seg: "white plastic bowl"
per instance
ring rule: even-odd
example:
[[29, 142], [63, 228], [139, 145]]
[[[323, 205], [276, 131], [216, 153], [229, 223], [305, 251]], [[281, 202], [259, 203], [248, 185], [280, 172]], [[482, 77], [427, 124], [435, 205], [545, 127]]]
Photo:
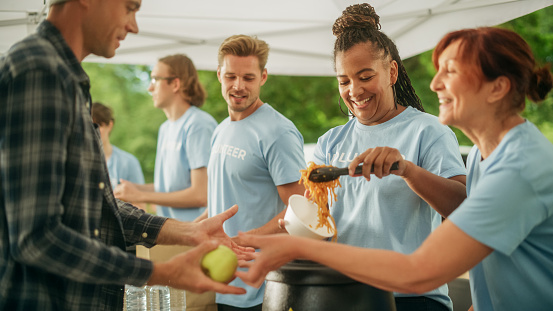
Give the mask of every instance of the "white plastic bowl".
[[316, 228], [318, 224], [318, 209], [317, 205], [311, 202], [303, 196], [295, 194], [295, 195], [290, 196], [288, 208], [284, 217], [284, 225], [289, 234], [294, 236], [304, 237], [321, 240], [326, 239], [333, 236], [335, 231], [333, 223], [329, 220], [331, 227], [330, 231], [327, 226]]

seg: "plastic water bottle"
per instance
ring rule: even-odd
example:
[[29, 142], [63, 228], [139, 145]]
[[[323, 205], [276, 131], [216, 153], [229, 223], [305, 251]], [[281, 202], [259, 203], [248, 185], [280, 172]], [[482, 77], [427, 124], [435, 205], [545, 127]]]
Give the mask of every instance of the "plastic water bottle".
[[156, 285], [149, 288], [149, 292], [150, 310], [153, 311], [171, 311], [171, 300], [169, 287]]
[[146, 292], [145, 288], [137, 287], [130, 285], [125, 285], [126, 303], [126, 311], [147, 311]]
[[170, 288], [171, 302], [171, 311], [185, 311], [186, 309], [186, 294], [184, 290], [174, 289], [175, 288]]

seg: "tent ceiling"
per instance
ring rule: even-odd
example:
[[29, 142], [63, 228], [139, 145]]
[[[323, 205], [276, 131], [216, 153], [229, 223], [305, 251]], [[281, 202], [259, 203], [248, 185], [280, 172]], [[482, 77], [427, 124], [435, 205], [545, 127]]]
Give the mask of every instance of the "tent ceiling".
[[[267, 66], [270, 74], [305, 75], [323, 76], [335, 74], [332, 67], [332, 53], [334, 38], [331, 32], [332, 24], [347, 6], [358, 2], [349, 0], [215, 0], [197, 1], [175, 0], [143, 0], [141, 9], [137, 16], [140, 32], [136, 35], [130, 34], [118, 50], [114, 58], [107, 60], [93, 56], [87, 57], [84, 61], [137, 64], [152, 64], [160, 57], [174, 53], [185, 53], [193, 60], [199, 70], [215, 70], [217, 65], [217, 48], [224, 38], [234, 34], [256, 35], [269, 43], [271, 50]], [[469, 27], [496, 25], [553, 4], [552, 0], [374, 0], [370, 2], [381, 17], [382, 30], [395, 41], [402, 57], [407, 58], [432, 48], [443, 35], [452, 30]], [[6, 51], [8, 47], [34, 29], [44, 7], [44, 0], [3, 0], [0, 4], [0, 52]]]

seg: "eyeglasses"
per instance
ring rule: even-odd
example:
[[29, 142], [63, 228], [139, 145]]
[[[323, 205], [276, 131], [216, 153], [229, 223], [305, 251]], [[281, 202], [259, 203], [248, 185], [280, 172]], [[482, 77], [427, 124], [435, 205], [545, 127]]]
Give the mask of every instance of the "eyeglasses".
[[172, 80], [178, 77], [172, 76], [174, 77], [163, 77], [151, 76], [151, 84], [155, 84], [157, 81], [166, 80]]

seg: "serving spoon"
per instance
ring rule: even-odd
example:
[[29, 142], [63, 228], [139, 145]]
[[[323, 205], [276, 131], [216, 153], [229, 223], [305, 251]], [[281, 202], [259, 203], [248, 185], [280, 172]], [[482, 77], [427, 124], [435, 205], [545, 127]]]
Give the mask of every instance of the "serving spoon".
[[[313, 182], [326, 182], [334, 180], [338, 178], [343, 175], [349, 175], [349, 171], [347, 167], [340, 168], [333, 166], [326, 166], [328, 167], [323, 167], [315, 169], [311, 172], [309, 176], [309, 180]], [[355, 170], [355, 174], [362, 174], [363, 165], [358, 165]], [[399, 162], [394, 162], [391, 167], [391, 170], [397, 170], [399, 166]], [[371, 168], [371, 173], [374, 172], [374, 164]]]

